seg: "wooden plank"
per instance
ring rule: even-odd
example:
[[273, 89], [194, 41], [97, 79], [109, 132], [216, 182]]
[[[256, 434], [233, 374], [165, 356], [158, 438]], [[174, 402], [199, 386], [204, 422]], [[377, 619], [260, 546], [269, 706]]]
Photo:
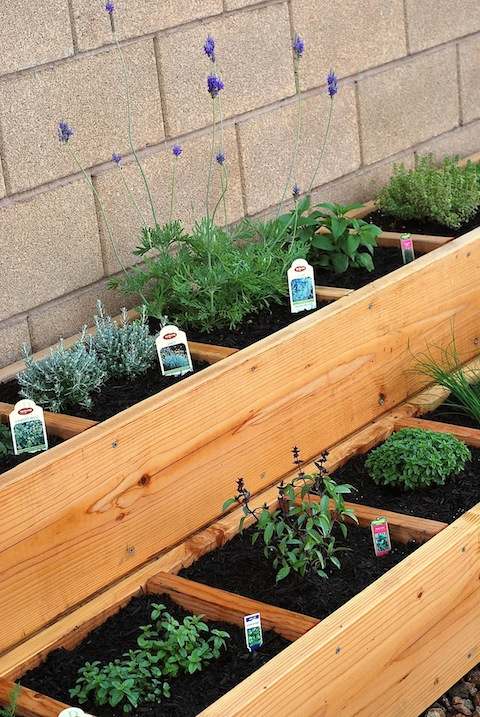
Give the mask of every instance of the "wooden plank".
[[[73, 437], [94, 426], [97, 425], [97, 421], [77, 417], [63, 414], [44, 412], [45, 421], [48, 433], [66, 439]], [[8, 416], [14, 408], [13, 404], [9, 404], [0, 402], [0, 422], [8, 424]]]
[[[410, 234], [414, 244], [414, 248], [417, 253], [426, 253], [434, 250], [450, 241], [455, 237], [451, 236], [446, 237], [442, 236], [437, 236], [417, 234]], [[377, 238], [378, 245], [384, 247], [398, 247], [400, 252], [400, 242], [401, 232], [391, 232], [383, 231]]]
[[[435, 384], [426, 388], [416, 395], [409, 399], [409, 403], [421, 414], [427, 413], [433, 411], [445, 402], [450, 395], [450, 391], [442, 386]], [[468, 361], [461, 367], [469, 384], [476, 381], [480, 378], [480, 358], [476, 357]], [[453, 340], [451, 334], [450, 337], [440, 346], [445, 346]], [[474, 337], [474, 342], [478, 343], [478, 338]]]
[[403, 428], [419, 428], [423, 430], [429, 430], [438, 432], [451, 434], [468, 445], [475, 447], [480, 447], [480, 429], [477, 429], [440, 422], [423, 419], [409, 418], [400, 418], [395, 421], [395, 430], [400, 430]]
[[480, 629], [480, 597], [478, 536], [480, 528], [480, 505], [477, 505], [302, 637], [219, 700], [201, 713], [201, 717], [256, 717], [261, 714], [283, 717], [300, 714], [304, 717], [370, 717], [374, 714], [384, 717], [413, 717], [419, 714], [479, 661], [480, 655], [478, 636]]
[[192, 357], [194, 360], [203, 361], [210, 364], [213, 364], [238, 352], [239, 349], [227, 347], [200, 343], [198, 342], [189, 342], [189, 346]]
[[347, 217], [360, 219], [364, 219], [368, 215], [377, 210], [376, 204], [374, 200], [366, 201], [363, 206], [357, 209], [352, 210], [346, 214]]
[[148, 593], [166, 594], [185, 609], [197, 614], [202, 614], [208, 619], [222, 621], [243, 627], [243, 619], [245, 615], [260, 612], [262, 617], [262, 625], [265, 630], [272, 630], [289, 640], [295, 640], [319, 623], [318, 619], [295, 612], [287, 610], [193, 581], [166, 573], [159, 573], [148, 581], [147, 588]]
[[316, 286], [316, 296], [318, 300], [325, 301], [334, 301], [349, 295], [355, 290], [337, 287], [320, 286]]
[[[307, 460], [419, 391], [418, 379], [408, 372], [412, 354], [424, 348], [425, 342], [446, 343], [454, 317], [459, 351], [470, 358], [476, 350], [473, 339], [477, 335], [480, 286], [476, 278], [480, 265], [480, 229], [431, 253], [318, 312], [304, 318], [272, 336], [191, 377], [54, 449], [6, 473], [0, 480], [2, 519], [0, 526], [0, 605], [3, 628], [0, 637], [0, 650], [7, 650], [92, 595], [219, 516], [223, 501], [233, 493], [235, 477], [242, 473], [254, 493], [289, 472], [291, 443], [298, 442]], [[415, 312], [406, 312], [403, 307], [415, 304]]]
[[[16, 714], [20, 717], [57, 717], [68, 705], [36, 692], [24, 687], [20, 687], [16, 704]], [[11, 693], [16, 688], [15, 683], [0, 677], [0, 705], [9, 706]]]

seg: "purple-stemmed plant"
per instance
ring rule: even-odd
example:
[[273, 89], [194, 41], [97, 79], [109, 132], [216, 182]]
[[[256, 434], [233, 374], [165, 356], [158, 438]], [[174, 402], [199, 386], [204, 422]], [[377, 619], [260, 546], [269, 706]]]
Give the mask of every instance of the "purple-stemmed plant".
[[317, 164], [309, 186], [308, 192], [310, 193], [313, 187], [325, 152], [326, 146], [330, 132], [332, 117], [333, 117], [334, 99], [338, 91], [338, 81], [334, 71], [331, 69], [327, 77], [327, 90], [330, 98], [330, 102], [327, 126], [321, 150]]
[[183, 148], [178, 144], [174, 144], [172, 148], [173, 165], [172, 170], [171, 194], [170, 203], [170, 223], [173, 218], [174, 200], [176, 180], [176, 169], [177, 161], [183, 152]]

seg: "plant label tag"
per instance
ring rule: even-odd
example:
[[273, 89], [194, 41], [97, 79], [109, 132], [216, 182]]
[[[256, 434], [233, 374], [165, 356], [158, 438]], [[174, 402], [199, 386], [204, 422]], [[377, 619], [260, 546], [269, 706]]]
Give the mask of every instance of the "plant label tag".
[[48, 450], [48, 442], [43, 409], [32, 401], [28, 400], [22, 400], [15, 404], [14, 410], [10, 413], [9, 418], [11, 432], [14, 450], [15, 455], [26, 453], [33, 453]]
[[257, 651], [263, 644], [263, 637], [260, 612], [250, 615], [244, 616], [244, 628], [247, 648], [251, 652]]
[[413, 241], [410, 233], [405, 233], [400, 235], [400, 242], [402, 253], [403, 263], [407, 264], [415, 260], [415, 254], [414, 250]]
[[74, 707], [70, 707], [61, 711], [58, 715], [58, 717], [93, 717], [87, 713], [85, 713], [82, 709]]
[[164, 326], [156, 340], [156, 346], [162, 373], [165, 376], [180, 376], [193, 371], [193, 367], [191, 357], [185, 332], [172, 325]]
[[371, 528], [375, 554], [378, 557], [383, 557], [391, 552], [391, 543], [389, 531], [388, 522], [385, 517], [381, 517], [371, 522]]
[[287, 275], [288, 279], [291, 313], [297, 313], [303, 311], [317, 309], [316, 298], [314, 272], [313, 268], [305, 259], [298, 259], [293, 261]]

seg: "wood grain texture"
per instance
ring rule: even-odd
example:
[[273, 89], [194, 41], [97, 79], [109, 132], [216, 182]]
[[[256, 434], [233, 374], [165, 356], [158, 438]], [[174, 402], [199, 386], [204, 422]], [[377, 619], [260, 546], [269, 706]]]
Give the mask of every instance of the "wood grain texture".
[[480, 551], [479, 547], [480, 505], [477, 505], [359, 594], [223, 697], [201, 713], [201, 717], [290, 717], [299, 713], [304, 717], [358, 717], [416, 717], [479, 661], [480, 655], [478, 636], [480, 629]]
[[473, 447], [480, 447], [480, 429], [476, 429], [457, 425], [423, 419], [409, 418], [400, 418], [395, 421], [395, 430], [400, 430], [404, 428], [416, 428], [450, 434], [467, 444]]
[[0, 477], [0, 498], [3, 510], [0, 528], [0, 605], [3, 627], [0, 637], [0, 651], [15, 645], [93, 594], [219, 517], [224, 500], [232, 495], [237, 476], [241, 474], [256, 493], [289, 471], [291, 445], [298, 442], [307, 460], [413, 395], [420, 387], [411, 369], [411, 354], [424, 349], [426, 342], [446, 343], [454, 320], [459, 351], [468, 359], [476, 353], [480, 288], [477, 277], [480, 266], [480, 230], [474, 231], [378, 281], [193, 376], [13, 470]]
[[[414, 249], [417, 254], [426, 253], [446, 244], [454, 238], [453, 236], [448, 237], [417, 234], [411, 234], [411, 238], [413, 241]], [[400, 253], [400, 239], [402, 234], [398, 232], [391, 232], [383, 231], [377, 238], [378, 245], [384, 247], [397, 247]]]
[[161, 595], [166, 594], [175, 602], [185, 609], [194, 613], [204, 615], [207, 619], [220, 621], [242, 626], [244, 616], [258, 612], [261, 613], [263, 630], [271, 630], [292, 641], [297, 639], [319, 623], [318, 619], [271, 605], [226, 591], [173, 575], [166, 573], [159, 573], [147, 582], [147, 592]]
[[316, 286], [316, 296], [318, 300], [325, 301], [334, 301], [349, 295], [353, 292], [353, 290], [339, 287]]
[[[24, 687], [20, 687], [16, 704], [16, 714], [20, 717], [58, 717], [61, 711], [67, 708], [68, 705], [36, 692]], [[10, 704], [10, 697], [15, 687], [15, 683], [0, 677], [0, 705], [7, 706]]]
[[[67, 439], [79, 434], [98, 424], [97, 421], [77, 417], [68, 415], [48, 412], [44, 411], [45, 422], [48, 433], [62, 438]], [[14, 405], [0, 402], [0, 422], [7, 424], [9, 415], [14, 409]]]

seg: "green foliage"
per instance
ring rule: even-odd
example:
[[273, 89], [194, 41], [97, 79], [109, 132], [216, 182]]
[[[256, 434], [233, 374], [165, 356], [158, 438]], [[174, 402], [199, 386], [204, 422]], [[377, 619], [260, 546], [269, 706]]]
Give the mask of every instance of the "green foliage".
[[59, 412], [73, 406], [81, 406], [87, 409], [91, 408], [92, 402], [92, 394], [99, 390], [106, 378], [106, 373], [99, 361], [96, 353], [93, 349], [91, 337], [87, 337], [84, 332], [82, 339], [69, 349], [65, 348], [63, 341], [60, 341], [58, 348], [51, 350], [48, 357], [37, 362], [24, 346], [25, 370], [17, 376], [21, 396], [33, 401], [47, 410], [54, 412]]
[[[244, 516], [239, 524], [242, 530], [246, 516], [253, 518], [252, 544], [260, 539], [264, 545], [264, 556], [271, 560], [277, 572], [276, 578], [277, 582], [285, 578], [293, 571], [299, 573], [302, 577], [309, 573], [314, 573], [326, 579], [326, 566], [330, 563], [338, 568], [342, 567], [336, 554], [347, 549], [337, 546], [335, 534], [337, 526], [344, 539], [347, 535], [346, 518], [356, 519], [354, 512], [345, 507], [344, 495], [351, 492], [352, 487], [348, 485], [338, 485], [327, 473], [325, 467], [327, 452], [316, 465], [319, 472], [308, 476], [300, 468], [297, 477], [288, 483], [282, 482], [279, 486], [279, 508], [271, 513], [267, 506], [253, 509], [250, 506], [250, 494], [242, 479], [237, 481], [238, 494], [224, 503], [223, 510], [234, 504], [242, 505]], [[295, 447], [294, 452], [294, 463], [300, 467], [299, 453]], [[313, 493], [320, 497], [317, 501], [312, 498]], [[300, 494], [300, 501], [296, 501], [296, 494]], [[333, 500], [333, 510], [329, 507]]]
[[233, 234], [217, 226], [207, 217], [196, 223], [190, 234], [178, 220], [163, 226], [144, 230], [141, 244], [135, 252], [144, 261], [130, 270], [128, 277], [114, 280], [110, 285], [119, 286], [127, 294], [145, 294], [148, 299], [147, 309], [149, 314], [160, 318], [167, 315], [170, 321], [183, 327], [211, 331], [217, 328], [238, 326], [244, 318], [274, 303], [281, 303], [288, 294], [286, 273], [293, 259], [306, 256], [306, 247], [299, 242], [294, 246], [284, 246], [279, 236], [282, 231], [280, 225], [271, 223], [261, 227], [245, 221]]
[[9, 696], [9, 705], [5, 708], [0, 707], [0, 717], [15, 717], [16, 713], [18, 699], [21, 689], [20, 685], [16, 683], [11, 692]]
[[440, 165], [436, 167], [432, 155], [426, 155], [418, 159], [414, 169], [409, 170], [402, 164], [396, 165], [390, 182], [380, 193], [377, 199], [378, 206], [385, 213], [403, 220], [434, 221], [453, 229], [459, 227], [473, 216], [480, 206], [480, 166], [469, 161], [463, 168], [458, 165], [458, 157], [446, 157]]
[[380, 446], [372, 450], [365, 463], [367, 469], [374, 482], [378, 484], [412, 490], [437, 485], [443, 485], [448, 478], [460, 473], [471, 456], [469, 448], [452, 435], [418, 429], [406, 429], [396, 432]]
[[163, 604], [153, 604], [151, 616], [152, 624], [140, 628], [141, 633], [137, 639], [138, 649], [129, 651], [122, 658], [104, 665], [97, 661], [89, 663], [80, 668], [76, 686], [70, 690], [70, 695], [83, 705], [90, 697], [100, 706], [107, 705], [114, 707], [121, 706], [125, 714], [145, 703], [159, 703], [163, 697], [170, 696], [170, 684], [164, 678], [172, 679], [181, 674], [192, 674], [203, 669], [209, 662], [220, 657], [222, 650], [226, 648], [227, 633], [216, 629], [212, 629], [197, 615], [186, 616], [181, 623], [168, 613]]
[[120, 325], [105, 313], [102, 303], [97, 301], [97, 313], [95, 317], [96, 333], [93, 339], [93, 348], [97, 355], [100, 364], [109, 378], [125, 378], [132, 379], [145, 373], [154, 363], [156, 356], [155, 338], [150, 335], [147, 320], [146, 308], [142, 306], [140, 319], [129, 322], [126, 309], [122, 309], [122, 321]]
[[377, 245], [376, 238], [381, 232], [379, 227], [359, 219], [353, 219], [346, 216], [348, 212], [363, 205], [353, 204], [345, 206], [329, 203], [318, 204], [310, 211], [310, 197], [305, 197], [290, 214], [282, 215], [279, 220], [288, 226], [287, 235], [303, 241], [311, 246], [311, 260], [317, 266], [332, 270], [336, 273], [344, 273], [349, 267], [362, 268], [372, 271], [374, 267], [373, 258], [374, 250]]
[[14, 430], [17, 447], [17, 451], [34, 452], [38, 450], [38, 446], [43, 446], [45, 443], [45, 439], [43, 431], [43, 426], [41, 420], [31, 420], [18, 423], [14, 426]]
[[13, 445], [10, 428], [7, 426], [0, 423], [0, 457], [3, 456], [8, 455], [13, 453]]

